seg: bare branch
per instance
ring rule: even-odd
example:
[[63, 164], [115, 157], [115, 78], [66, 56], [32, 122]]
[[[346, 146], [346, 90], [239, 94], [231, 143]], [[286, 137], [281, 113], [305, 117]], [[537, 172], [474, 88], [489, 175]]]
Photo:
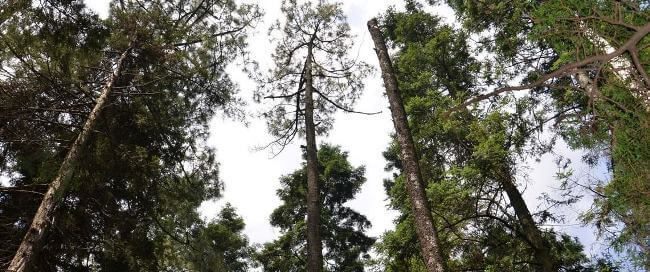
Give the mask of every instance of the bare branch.
[[359, 114], [370, 115], [374, 115], [379, 114], [383, 111], [375, 112], [362, 112], [349, 109], [338, 104], [330, 99], [325, 95], [321, 93], [321, 92], [314, 88], [314, 91], [318, 94], [324, 99], [331, 104], [337, 108], [346, 112]]
[[30, 190], [18, 189], [13, 188], [9, 187], [0, 187], [0, 192], [13, 193], [13, 192], [18, 193], [29, 193], [33, 194], [44, 195], [44, 193], [39, 192]]
[[638, 31], [642, 28], [640, 26], [625, 23], [625, 22], [618, 20], [614, 20], [614, 19], [602, 16], [584, 16], [586, 17], [572, 18], [567, 18], [570, 20], [574, 21], [578, 21], [587, 19], [594, 20], [600, 20], [610, 24], [615, 25], [621, 26], [627, 28], [631, 30]]
[[647, 86], [650, 86], [650, 79], [639, 59], [638, 52], [636, 45], [634, 45], [629, 51], [633, 62], [640, 75], [641, 75], [645, 82]]
[[293, 93], [285, 95], [271, 95], [265, 96], [262, 98], [269, 99], [288, 98], [290, 98], [298, 95], [305, 90], [304, 89], [304, 88]]

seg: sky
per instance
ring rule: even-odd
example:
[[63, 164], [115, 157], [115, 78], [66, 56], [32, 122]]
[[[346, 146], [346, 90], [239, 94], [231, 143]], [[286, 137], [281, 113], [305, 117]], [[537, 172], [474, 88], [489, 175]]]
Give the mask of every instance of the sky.
[[[220, 175], [225, 183], [224, 198], [204, 204], [200, 210], [207, 217], [213, 216], [224, 203], [231, 202], [246, 221], [246, 233], [254, 244], [271, 241], [280, 233], [269, 224], [270, 213], [281, 203], [275, 193], [279, 186], [279, 177], [290, 173], [299, 168], [302, 160], [300, 146], [304, 140], [297, 139], [277, 157], [271, 158], [270, 151], [252, 151], [252, 147], [262, 145], [271, 141], [272, 137], [267, 134], [266, 125], [263, 120], [251, 118], [247, 127], [240, 122], [215, 118], [211, 125], [213, 133], [209, 143], [217, 148], [217, 155], [220, 159]], [[383, 170], [386, 163], [381, 155], [390, 140], [389, 136], [392, 131], [392, 122], [378, 72], [365, 80], [365, 91], [355, 107], [358, 111], [376, 112], [381, 110], [381, 114], [371, 116], [345, 113], [340, 112], [336, 114], [333, 128], [327, 136], [318, 138], [318, 142], [339, 145], [348, 153], [350, 162], [355, 166], [365, 165], [367, 181], [354, 201], [349, 202], [349, 206], [366, 215], [373, 225], [369, 232], [372, 236], [378, 236], [393, 227], [392, 221], [395, 214], [386, 210], [386, 197], [383, 187], [383, 179], [391, 175]], [[400, 1], [362, 0], [364, 1], [344, 1], [343, 8], [356, 39], [352, 53], [372, 65], [376, 65], [376, 56], [373, 50], [372, 41], [367, 33], [365, 22], [386, 9], [391, 5], [401, 6]], [[259, 4], [265, 11], [264, 21], [257, 25], [256, 33], [252, 37], [250, 51], [263, 68], [270, 64], [269, 48], [273, 46], [267, 36], [268, 26], [280, 17], [279, 0], [277, 1], [260, 1]], [[234, 68], [229, 71], [241, 89], [241, 96], [249, 101], [256, 86], [247, 76]], [[250, 102], [251, 111], [260, 106]]]
[[[301, 166], [301, 153], [299, 146], [304, 139], [298, 139], [277, 156], [272, 159], [270, 151], [254, 151], [255, 147], [268, 143], [272, 138], [268, 135], [264, 121], [250, 117], [247, 124], [217, 116], [210, 123], [211, 135], [207, 144], [216, 148], [220, 169], [220, 176], [225, 185], [223, 197], [217, 200], [203, 203], [199, 210], [206, 220], [213, 218], [225, 203], [231, 203], [246, 222], [245, 233], [253, 243], [269, 242], [281, 234], [269, 224], [269, 215], [281, 203], [275, 193], [279, 186], [279, 177], [292, 172]], [[365, 91], [354, 109], [369, 112], [383, 111], [381, 114], [370, 116], [337, 112], [333, 128], [327, 137], [320, 137], [318, 141], [338, 145], [349, 154], [349, 159], [353, 166], [365, 165], [367, 182], [363, 186], [360, 193], [348, 205], [367, 216], [373, 225], [369, 232], [371, 236], [379, 237], [383, 232], [394, 228], [393, 221], [397, 213], [388, 209], [382, 180], [392, 175], [384, 171], [386, 163], [381, 154], [389, 142], [393, 127], [379, 71], [365, 80]], [[343, 7], [352, 31], [356, 36], [353, 54], [359, 54], [359, 58], [377, 68], [378, 64], [366, 26], [366, 21], [380, 14], [392, 5], [400, 9], [404, 3], [399, 0], [345, 0]], [[545, 155], [539, 162], [533, 161], [525, 162], [529, 182], [520, 187], [531, 210], [535, 211], [544, 206], [539, 198], [543, 192], [557, 197], [559, 184], [553, 179], [557, 168], [552, 155]], [[274, 48], [267, 34], [268, 26], [280, 17], [279, 0], [267, 0], [257, 2], [265, 12], [264, 21], [258, 24], [249, 41], [252, 57], [260, 62], [263, 71], [267, 69], [270, 62], [269, 48]], [[582, 226], [577, 220], [579, 213], [589, 207], [591, 200], [587, 195], [583, 200], [570, 207], [556, 211], [566, 216], [567, 221], [563, 224], [550, 226], [577, 237], [585, 246], [587, 255], [597, 254], [603, 245], [593, 243], [595, 239], [593, 228]], [[582, 153], [570, 151], [561, 142], [556, 149], [556, 153], [561, 153], [572, 160], [576, 178], [585, 179], [607, 176], [604, 167], [589, 168], [579, 163]], [[229, 67], [228, 71], [240, 89], [240, 97], [248, 102], [248, 112], [254, 112], [260, 107], [252, 101], [252, 94], [257, 85], [236, 67]], [[87, 5], [104, 18], [108, 12], [108, 0], [86, 0]], [[427, 9], [443, 17], [445, 23], [455, 23], [454, 13], [447, 6]]]

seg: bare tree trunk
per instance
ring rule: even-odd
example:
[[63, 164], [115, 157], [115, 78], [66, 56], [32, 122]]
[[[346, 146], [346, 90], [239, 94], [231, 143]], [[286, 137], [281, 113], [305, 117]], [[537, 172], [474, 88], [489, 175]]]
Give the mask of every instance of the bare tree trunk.
[[508, 172], [506, 171], [501, 183], [508, 197], [517, 217], [522, 230], [523, 237], [530, 245], [533, 249], [536, 261], [540, 264], [535, 269], [536, 271], [551, 272], [553, 271], [553, 259], [550, 253], [550, 247], [546, 240], [544, 239], [540, 230], [536, 225], [530, 212], [521, 194], [515, 185], [513, 176]]
[[97, 118], [101, 112], [113, 87], [114, 82], [118, 79], [122, 71], [123, 64], [131, 49], [130, 47], [119, 58], [113, 73], [103, 89], [101, 94], [97, 99], [96, 104], [87, 119], [78, 136], [68, 152], [59, 169], [55, 178], [50, 184], [48, 189], [34, 217], [30, 227], [22, 241], [17, 251], [8, 268], [7, 272], [21, 272], [25, 271], [27, 266], [32, 260], [36, 246], [40, 243], [43, 236], [51, 223], [54, 210], [58, 202], [66, 193], [66, 184], [69, 180], [74, 167], [79, 157], [80, 150], [84, 145], [88, 138]]
[[314, 110], [312, 76], [312, 46], [311, 43], [308, 47], [307, 59], [305, 63], [305, 116], [306, 138], [307, 172], [307, 224], [308, 272], [320, 272], [323, 265], [322, 258], [322, 245], [320, 231], [320, 204], [319, 195], [317, 150], [316, 143], [314, 119]]
[[376, 19], [368, 20], [368, 28], [374, 42], [382, 73], [394, 125], [397, 135], [398, 142], [400, 146], [400, 157], [405, 169], [407, 190], [411, 201], [414, 219], [422, 256], [429, 272], [441, 272], [445, 271], [444, 264], [441, 257], [436, 228], [434, 226], [430, 209], [425, 193], [424, 185], [418, 163], [418, 159], [412, 137], [408, 126], [407, 119], [402, 100], [400, 96], [396, 78], [381, 31], [378, 26]]

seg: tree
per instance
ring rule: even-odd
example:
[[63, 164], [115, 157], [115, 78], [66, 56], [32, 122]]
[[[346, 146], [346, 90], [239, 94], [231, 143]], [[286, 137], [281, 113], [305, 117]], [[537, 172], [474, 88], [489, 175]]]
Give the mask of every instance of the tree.
[[371, 71], [367, 64], [350, 59], [348, 53], [352, 46], [350, 30], [340, 4], [321, 1], [314, 5], [310, 2], [299, 2], [295, 0], [283, 0], [281, 9], [287, 20], [282, 23], [278, 21], [271, 29], [271, 34], [280, 32], [282, 36], [273, 53], [274, 66], [265, 78], [259, 79], [261, 86], [257, 93], [257, 98], [276, 99], [281, 101], [264, 114], [271, 134], [277, 138], [269, 146], [282, 149], [294, 139], [296, 135], [304, 135], [306, 139], [307, 175], [307, 219], [308, 271], [322, 271], [322, 244], [320, 230], [320, 216], [321, 202], [319, 195], [316, 135], [326, 133], [332, 124], [332, 115], [337, 109], [354, 113], [350, 108], [358, 97], [363, 86], [361, 80]]
[[433, 223], [429, 202], [426, 197], [424, 187], [426, 186], [423, 181], [419, 165], [419, 160], [408, 124], [407, 118], [399, 91], [398, 84], [386, 46], [376, 20], [375, 19], [368, 21], [368, 28], [373, 38], [383, 77], [390, 106], [392, 117], [400, 147], [400, 159], [405, 168], [406, 176], [407, 189], [410, 199], [421, 252], [429, 272], [445, 271], [443, 260], [440, 253], [438, 238], [436, 227]]
[[170, 271], [226, 271], [241, 272], [248, 271], [251, 265], [250, 258], [254, 249], [248, 245], [248, 240], [242, 233], [245, 226], [243, 219], [237, 215], [234, 208], [227, 202], [216, 218], [209, 222], [203, 223], [199, 218], [193, 219], [201, 225], [192, 230], [188, 240], [184, 242], [173, 241], [173, 234], [169, 234], [164, 242], [170, 245], [164, 248], [164, 266]]
[[67, 154], [62, 162], [54, 180], [50, 183], [41, 203], [33, 218], [31, 225], [27, 231], [9, 266], [8, 271], [25, 271], [28, 263], [30, 263], [34, 255], [35, 248], [39, 245], [44, 234], [49, 227], [54, 209], [58, 201], [57, 196], [64, 195], [67, 184], [65, 184], [72, 172], [73, 165], [77, 164], [80, 153], [80, 149], [84, 147], [89, 136], [102, 109], [105, 105], [115, 83], [121, 75], [124, 63], [128, 56], [132, 48], [131, 46], [121, 54], [111, 75], [107, 82], [82, 128]]
[[[467, 34], [441, 24], [439, 19], [425, 12], [414, 2], [409, 2], [406, 13], [389, 10], [383, 20], [385, 33], [396, 52], [394, 56], [394, 67], [412, 134], [420, 157], [421, 171], [435, 226], [439, 229], [439, 245], [442, 255], [450, 270], [469, 270], [476, 269], [504, 271], [575, 269], [584, 268], [586, 257], [581, 253], [582, 247], [573, 238], [550, 231], [542, 231], [536, 226], [550, 219], [546, 210], [536, 214], [531, 213], [517, 188], [517, 160], [538, 149], [545, 150], [549, 145], [531, 140], [534, 126], [521, 120], [520, 113], [527, 105], [520, 102], [515, 109], [506, 110], [504, 101], [496, 101], [488, 107], [458, 112], [453, 116], [442, 115], [457, 103], [475, 95], [481, 91], [477, 80], [482, 70], [479, 62], [472, 57]], [[385, 182], [392, 207], [401, 212], [395, 231], [385, 234], [379, 247], [386, 257], [384, 262], [389, 271], [424, 271], [426, 258], [414, 244], [419, 236], [413, 228], [418, 215], [413, 213], [407, 194], [409, 185], [405, 174]], [[404, 164], [398, 157], [401, 147], [394, 143], [386, 154], [390, 168], [395, 168], [402, 173], [409, 173]]]
[[244, 52], [246, 30], [260, 15], [256, 7], [220, 1], [154, 1], [145, 3], [126, 1], [112, 3], [109, 19], [102, 20], [87, 11], [81, 2], [13, 1], [2, 5], [1, 41], [4, 45], [0, 55], [3, 69], [0, 97], [0, 150], [3, 154], [2, 169], [11, 176], [10, 185], [0, 191], [0, 203], [3, 238], [2, 265], [4, 269], [27, 230], [41, 195], [55, 173], [89, 113], [117, 58], [124, 49], [131, 47], [120, 77], [114, 80], [113, 90], [84, 147], [80, 146], [79, 159], [63, 188], [68, 192], [57, 195], [53, 216], [47, 219], [53, 227], [46, 233], [29, 266], [40, 271], [99, 269], [108, 271], [173, 269], [162, 266], [162, 249], [170, 245], [163, 239], [173, 232], [175, 244], [185, 241], [200, 220], [195, 210], [202, 201], [220, 196], [221, 188], [213, 150], [205, 146], [208, 119], [219, 109], [236, 110], [235, 88], [224, 71], [226, 65]]
[[[648, 112], [647, 37], [649, 29], [646, 7], [641, 2], [595, 1], [547, 1], [539, 2], [515, 1], [506, 5], [497, 1], [470, 3], [459, 1], [447, 1], [462, 19], [464, 29], [473, 33], [479, 33], [489, 28], [494, 30], [495, 36], [484, 38], [480, 49], [496, 57], [488, 61], [499, 65], [485, 72], [499, 87], [458, 104], [454, 109], [459, 109], [511, 91], [531, 90], [532, 102], [527, 118], [541, 124], [554, 121], [553, 135], [566, 141], [571, 148], [588, 150], [585, 162], [594, 166], [600, 161], [609, 161], [612, 179], [607, 181], [589, 181], [586, 192], [595, 196], [594, 209], [584, 213], [583, 219], [594, 224], [619, 251], [627, 250], [640, 266], [649, 267], [648, 232], [644, 226], [648, 224], [647, 202], [637, 200], [645, 198], [648, 163], [647, 149], [648, 143]], [[517, 77], [525, 78], [520, 86], [509, 86], [505, 83]]]
[[[320, 190], [320, 197], [323, 201], [323, 208], [321, 212], [321, 232], [326, 251], [324, 258], [326, 271], [364, 271], [364, 262], [370, 258], [368, 253], [375, 240], [364, 233], [371, 225], [366, 217], [350, 208], [345, 206], [347, 202], [353, 199], [355, 194], [359, 192], [365, 180], [363, 167], [353, 167], [347, 160], [347, 153], [340, 150], [339, 146], [321, 145], [319, 149], [318, 159]], [[265, 244], [257, 258], [265, 271], [304, 271], [306, 267], [306, 245], [305, 226], [306, 206], [304, 201], [307, 187], [306, 164], [303, 167], [289, 175], [281, 177], [282, 187], [276, 192], [283, 202], [271, 215], [271, 224], [281, 229], [282, 235], [272, 242]]]

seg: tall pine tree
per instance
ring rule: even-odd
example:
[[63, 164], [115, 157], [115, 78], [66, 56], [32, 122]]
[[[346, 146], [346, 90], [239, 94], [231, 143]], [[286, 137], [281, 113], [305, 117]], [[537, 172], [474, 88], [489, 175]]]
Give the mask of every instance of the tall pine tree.
[[340, 4], [319, 0], [315, 4], [310, 1], [283, 0], [281, 8], [285, 20], [277, 22], [271, 29], [271, 36], [279, 32], [280, 36], [273, 54], [274, 66], [265, 77], [259, 79], [261, 86], [257, 94], [258, 99], [264, 98], [281, 101], [264, 114], [268, 122], [269, 131], [277, 138], [269, 145], [281, 150], [298, 135], [304, 135], [307, 161], [307, 214], [308, 272], [322, 271], [322, 240], [320, 230], [320, 212], [322, 201], [319, 197], [317, 150], [316, 135], [327, 132], [332, 127], [332, 114], [337, 110], [354, 112], [351, 107], [359, 96], [363, 86], [362, 80], [368, 73], [370, 68], [364, 63], [350, 58], [349, 52], [352, 47], [352, 37]]
[[[383, 19], [385, 34], [397, 52], [394, 59], [396, 73], [412, 132], [420, 157], [420, 163], [433, 218], [439, 231], [440, 245], [445, 262], [450, 270], [551, 271], [562, 268], [583, 269], [586, 261], [579, 243], [570, 237], [550, 231], [542, 231], [538, 225], [549, 219], [546, 212], [531, 213], [517, 187], [517, 161], [526, 155], [528, 151], [548, 147], [531, 140], [531, 131], [518, 119], [520, 110], [525, 108], [525, 104], [518, 105], [514, 114], [504, 106], [504, 101], [498, 101], [489, 107], [459, 112], [450, 117], [443, 114], [460, 102], [482, 91], [478, 82], [481, 64], [472, 56], [467, 34], [442, 24], [438, 18], [424, 11], [414, 0], [407, 5], [406, 12], [389, 11]], [[413, 226], [419, 215], [413, 213], [407, 197], [408, 187], [404, 163], [397, 159], [401, 147], [394, 142], [386, 153], [390, 167], [404, 173], [385, 183], [393, 207], [401, 212], [395, 231], [386, 233], [379, 247], [385, 257], [383, 264], [389, 271], [424, 271], [426, 258], [415, 245], [418, 237]]]

